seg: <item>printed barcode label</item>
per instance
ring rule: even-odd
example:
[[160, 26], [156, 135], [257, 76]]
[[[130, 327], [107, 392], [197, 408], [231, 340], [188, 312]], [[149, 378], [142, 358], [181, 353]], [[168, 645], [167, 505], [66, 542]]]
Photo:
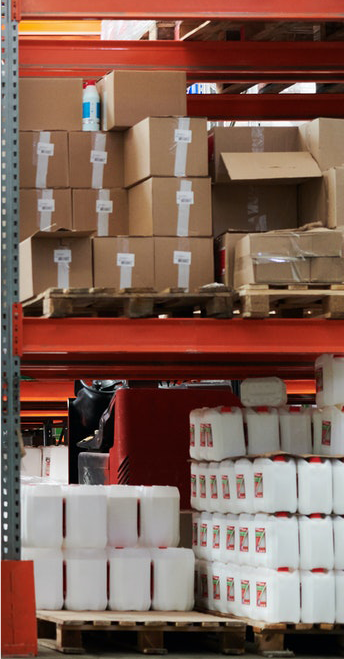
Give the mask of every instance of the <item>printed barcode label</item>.
[[191, 263], [191, 252], [178, 251], [174, 251], [173, 259], [173, 263], [179, 265], [190, 265]]
[[40, 198], [42, 199], [38, 199], [38, 212], [54, 212], [55, 210], [55, 200], [53, 199], [44, 199]]
[[72, 253], [70, 249], [58, 249], [54, 250], [54, 262], [57, 263], [70, 263], [72, 260]]
[[123, 266], [134, 267], [135, 265], [135, 254], [123, 253], [117, 253], [117, 266]]
[[37, 147], [37, 155], [53, 156], [54, 154], [54, 144], [52, 143], [48, 143], [38, 142]]
[[192, 141], [192, 132], [191, 130], [181, 129], [175, 129], [174, 136], [175, 142], [178, 143], [191, 143]]
[[92, 150], [91, 151], [90, 162], [96, 164], [106, 164], [107, 162], [107, 157], [108, 155], [106, 151]]
[[108, 213], [112, 213], [113, 211], [113, 201], [109, 200], [96, 200], [96, 212], [98, 213], [103, 212]]
[[190, 204], [188, 205], [194, 204], [194, 192], [192, 191], [178, 191], [176, 192], [177, 204]]

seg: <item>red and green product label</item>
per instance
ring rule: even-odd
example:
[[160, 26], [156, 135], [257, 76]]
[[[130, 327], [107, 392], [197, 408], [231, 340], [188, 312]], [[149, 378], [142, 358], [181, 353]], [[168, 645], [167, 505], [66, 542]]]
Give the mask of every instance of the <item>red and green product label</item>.
[[194, 424], [190, 424], [190, 447], [194, 447], [195, 445], [195, 426]]
[[234, 578], [233, 577], [227, 577], [227, 601], [229, 602], [233, 602], [235, 599]]
[[332, 427], [331, 421], [322, 421], [321, 443], [323, 445], [330, 446], [331, 444], [331, 425]]
[[323, 368], [321, 367], [315, 371], [316, 391], [318, 393], [323, 391]]
[[50, 464], [51, 462], [50, 457], [46, 457], [45, 460], [45, 475], [46, 477], [50, 476]]
[[221, 478], [222, 486], [222, 495], [223, 499], [230, 499], [230, 489], [229, 480], [227, 475], [223, 475]]
[[249, 550], [249, 543], [248, 528], [246, 527], [241, 527], [239, 531], [239, 548], [241, 552], [248, 552]]
[[208, 598], [208, 579], [207, 574], [202, 573], [200, 578], [201, 586], [201, 597], [204, 598]]
[[217, 576], [213, 576], [213, 599], [216, 600], [220, 600], [220, 578]]
[[210, 478], [210, 482], [211, 498], [213, 499], [217, 499], [218, 497], [217, 479], [216, 475], [211, 475]]
[[206, 547], [207, 545], [207, 524], [201, 524], [200, 529], [200, 544], [202, 547]]
[[202, 498], [206, 498], [206, 479], [205, 475], [201, 475], [199, 476], [200, 492], [200, 497]]
[[235, 547], [235, 527], [233, 526], [227, 526], [226, 535], [226, 549], [230, 551], [234, 551]]
[[241, 601], [243, 605], [250, 605], [250, 584], [248, 580], [241, 580]]
[[255, 473], [254, 476], [254, 497], [257, 498], [262, 498], [263, 496], [263, 474], [261, 473]]
[[255, 531], [255, 549], [256, 553], [266, 553], [266, 529], [264, 528], [256, 528]]
[[196, 476], [195, 474], [191, 474], [191, 497], [196, 497]]
[[256, 585], [256, 603], [257, 607], [266, 608], [267, 606], [267, 587], [266, 582], [257, 582]]
[[201, 447], [205, 447], [206, 445], [206, 439], [205, 428], [205, 424], [201, 423], [203, 424], [200, 424], [200, 445]]
[[214, 525], [213, 528], [213, 548], [215, 549], [219, 549], [220, 545], [220, 526], [218, 525]]
[[237, 498], [240, 499], [245, 499], [246, 497], [245, 482], [245, 478], [243, 474], [237, 474], [236, 476], [236, 480]]
[[193, 546], [197, 546], [198, 536], [198, 524], [197, 522], [193, 522], [192, 529], [192, 544]]

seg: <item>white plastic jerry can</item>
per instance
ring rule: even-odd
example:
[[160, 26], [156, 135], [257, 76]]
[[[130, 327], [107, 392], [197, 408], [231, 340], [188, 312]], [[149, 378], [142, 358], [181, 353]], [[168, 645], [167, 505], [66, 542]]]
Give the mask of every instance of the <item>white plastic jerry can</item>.
[[226, 579], [226, 565], [220, 562], [216, 561], [212, 565], [212, 579], [213, 601], [213, 606], [214, 610], [223, 613], [227, 613], [227, 602]]
[[251, 461], [243, 457], [235, 462], [236, 492], [236, 512], [239, 513], [243, 512], [252, 513], [254, 512], [254, 507], [253, 496], [254, 492], [253, 473], [253, 465]]
[[333, 519], [334, 545], [334, 566], [336, 570], [344, 570], [344, 517], [340, 516], [334, 516]]
[[236, 483], [235, 464], [233, 461], [228, 459], [219, 463], [219, 478], [220, 482], [219, 503], [219, 511], [225, 513], [237, 513]]
[[212, 526], [212, 547], [211, 560], [219, 562], [222, 562], [223, 547], [225, 538], [226, 518], [227, 516], [221, 513], [213, 513]]
[[229, 563], [225, 565], [226, 586], [227, 608], [227, 612], [232, 614], [236, 616], [242, 616], [241, 594], [241, 567], [233, 563]]
[[138, 504], [139, 494], [136, 486], [124, 485], [110, 485], [105, 488], [107, 496], [107, 523], [108, 545], [114, 547], [135, 547], [138, 542]]
[[199, 408], [191, 411], [189, 416], [190, 424], [190, 457], [195, 460], [200, 460], [205, 458], [204, 453], [201, 449], [200, 440], [200, 430], [203, 414], [203, 408]]
[[151, 582], [151, 561], [150, 550], [143, 548], [128, 548], [118, 549], [108, 548], [109, 574], [109, 606], [110, 610], [126, 610], [145, 611], [149, 609], [151, 604], [150, 584]]
[[253, 463], [254, 481], [254, 508], [256, 512], [264, 512], [268, 513], [283, 512], [295, 513], [297, 509], [296, 465], [294, 459], [279, 455], [272, 458], [256, 458]]
[[201, 436], [201, 445], [203, 444], [205, 448], [205, 458], [208, 460], [214, 460], [219, 461], [229, 457], [245, 455], [245, 444], [243, 422], [242, 412], [240, 408], [234, 407], [218, 407], [216, 408], [207, 408], [204, 412], [200, 430]]
[[254, 565], [254, 515], [246, 514], [244, 513], [239, 515], [239, 549], [238, 560], [240, 565]]
[[200, 510], [199, 483], [199, 464], [195, 462], [190, 462], [190, 502], [191, 508], [196, 510]]
[[192, 512], [192, 548], [196, 557], [197, 558], [201, 558], [200, 553], [200, 526], [201, 512]]
[[344, 515], [344, 460], [338, 460], [332, 460], [333, 491], [333, 512], [338, 515]]
[[302, 514], [308, 515], [314, 513], [330, 514], [332, 511], [333, 500], [332, 493], [332, 472], [331, 461], [318, 457], [313, 457], [308, 460], [300, 459], [297, 462], [298, 486], [298, 511]]
[[274, 408], [266, 406], [261, 406], [254, 408], [248, 408], [246, 411], [246, 417], [248, 437], [248, 455], [257, 455], [263, 453], [269, 453], [279, 451], [280, 447], [279, 430], [279, 423], [278, 410]]
[[255, 547], [254, 564], [258, 567], [265, 567], [275, 569], [284, 567], [296, 570], [299, 566], [299, 534], [297, 517], [289, 515], [288, 513], [276, 513], [275, 515], [257, 514], [254, 521], [255, 543]]
[[25, 446], [25, 455], [21, 459], [20, 464], [20, 468], [21, 476], [33, 476], [42, 477], [42, 452], [41, 447], [33, 447]]
[[333, 526], [331, 517], [318, 514], [313, 514], [309, 516], [300, 516], [299, 521], [300, 555], [300, 569], [305, 570], [311, 570], [321, 568], [328, 570], [332, 570], [334, 566], [334, 555]]
[[204, 512], [200, 514], [199, 525], [199, 558], [210, 561], [212, 558], [212, 552], [213, 530], [213, 515], [210, 513]]
[[204, 560], [200, 560], [198, 564], [198, 598], [199, 606], [204, 609], [210, 610], [210, 596], [212, 596], [211, 587], [212, 589], [212, 585], [211, 578], [212, 580], [211, 567], [211, 562]]
[[335, 601], [335, 577], [333, 571], [327, 571], [323, 569], [317, 569], [310, 571], [301, 570], [301, 622], [306, 623], [327, 623], [331, 624], [335, 622], [335, 610], [336, 606]]
[[107, 499], [105, 486], [87, 485], [70, 485], [61, 487], [65, 500], [66, 533], [63, 544], [65, 548], [105, 548], [107, 544]]
[[21, 488], [21, 496], [22, 508], [21, 512], [22, 520], [21, 526], [22, 532], [22, 545], [32, 547], [42, 547], [61, 548], [63, 539], [62, 535], [63, 519], [63, 501], [61, 488], [59, 485], [39, 484], [37, 485], [23, 485]]
[[53, 482], [64, 484], [68, 484], [68, 447], [63, 445], [56, 446], [54, 445], [42, 447], [42, 476]]
[[279, 409], [279, 416], [281, 439], [281, 450], [295, 455], [302, 454], [308, 454], [312, 453], [312, 414], [311, 409], [300, 406], [287, 406]]
[[344, 570], [335, 571], [335, 588], [336, 600], [335, 604], [336, 608], [335, 615], [335, 622], [343, 624], [344, 622]]
[[276, 570], [264, 568], [257, 568], [255, 578], [255, 616], [257, 620], [261, 620], [272, 623], [284, 622], [287, 623], [298, 623], [300, 620], [300, 583], [299, 572], [290, 570], [287, 568], [280, 568]]
[[322, 407], [330, 405], [340, 405], [344, 403], [344, 354], [339, 355], [329, 354], [324, 354], [316, 359], [315, 366], [316, 392], [316, 403], [318, 407]]
[[279, 378], [275, 377], [263, 377], [261, 378], [248, 378], [243, 381], [240, 388], [240, 396], [242, 404], [246, 407], [268, 406], [279, 407], [286, 404], [287, 400], [286, 384]]
[[321, 454], [326, 455], [339, 456], [344, 454], [344, 405], [338, 405], [336, 406], [328, 406], [323, 408], [321, 415], [322, 422], [321, 431]]
[[57, 548], [30, 548], [22, 547], [21, 554], [21, 560], [33, 560], [34, 566], [34, 578], [36, 606], [37, 609], [60, 610], [63, 606], [63, 561], [62, 550]]
[[312, 420], [313, 442], [313, 453], [316, 455], [322, 455], [322, 410], [318, 408], [312, 408]]
[[166, 611], [184, 611], [191, 610], [194, 605], [194, 581], [195, 559], [193, 552], [189, 549], [179, 548], [155, 549], [150, 550], [152, 562], [153, 578], [152, 608], [155, 610]]
[[238, 515], [229, 514], [225, 516], [225, 530], [224, 535], [220, 538], [223, 542], [223, 549], [221, 553], [221, 558], [222, 562], [226, 563], [239, 564], [239, 528], [240, 524]]
[[209, 483], [208, 474], [209, 464], [206, 462], [202, 462], [198, 464], [198, 492], [199, 510], [210, 512], [210, 507], [209, 503], [210, 499]]
[[66, 589], [65, 608], [69, 610], [105, 610], [107, 603], [107, 553], [105, 549], [93, 548], [74, 548], [70, 549], [65, 549], [63, 553], [66, 566]]
[[256, 568], [245, 565], [246, 566], [241, 566], [240, 575], [241, 606], [241, 615], [248, 618], [253, 619], [255, 616], [255, 596], [256, 574]]
[[149, 547], [176, 547], [179, 542], [180, 496], [178, 488], [170, 486], [142, 486], [139, 488], [140, 494], [140, 528], [139, 545]]
[[207, 490], [209, 493], [209, 512], [219, 512], [220, 506], [220, 474], [219, 469], [220, 463], [216, 462], [210, 462], [208, 466], [207, 478], [208, 478]]

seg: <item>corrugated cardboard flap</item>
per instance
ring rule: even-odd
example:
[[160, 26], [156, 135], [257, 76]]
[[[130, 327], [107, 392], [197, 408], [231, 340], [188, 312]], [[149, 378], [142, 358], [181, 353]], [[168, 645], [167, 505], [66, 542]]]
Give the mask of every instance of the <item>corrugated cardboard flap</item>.
[[321, 172], [316, 162], [309, 152], [255, 152], [253, 153], [222, 153], [221, 156], [229, 176], [232, 181], [261, 181], [284, 180], [292, 179], [293, 181], [311, 178], [321, 177]]
[[38, 231], [31, 235], [29, 239], [40, 238], [45, 238], [49, 239], [54, 238], [54, 239], [59, 238], [80, 238], [87, 237], [91, 236], [95, 234], [95, 230], [82, 231], [78, 231], [61, 229], [54, 232], [44, 231]]

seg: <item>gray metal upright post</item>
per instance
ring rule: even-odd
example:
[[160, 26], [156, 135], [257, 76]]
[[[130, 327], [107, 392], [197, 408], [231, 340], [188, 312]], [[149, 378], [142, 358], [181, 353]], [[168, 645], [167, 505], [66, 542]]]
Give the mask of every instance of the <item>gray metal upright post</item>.
[[19, 146], [18, 115], [18, 27], [17, 22], [12, 20], [11, 9], [11, 0], [1, 0], [1, 16], [2, 22], [1, 41], [2, 53], [1, 76], [2, 105], [1, 128], [1, 267], [2, 271], [1, 324], [2, 399], [2, 451], [1, 474], [1, 507], [2, 559], [20, 560], [20, 448], [19, 443], [20, 421], [19, 406], [20, 362], [18, 357], [13, 355], [13, 303], [18, 302], [19, 274], [18, 252], [19, 234], [19, 182], [18, 159]]

